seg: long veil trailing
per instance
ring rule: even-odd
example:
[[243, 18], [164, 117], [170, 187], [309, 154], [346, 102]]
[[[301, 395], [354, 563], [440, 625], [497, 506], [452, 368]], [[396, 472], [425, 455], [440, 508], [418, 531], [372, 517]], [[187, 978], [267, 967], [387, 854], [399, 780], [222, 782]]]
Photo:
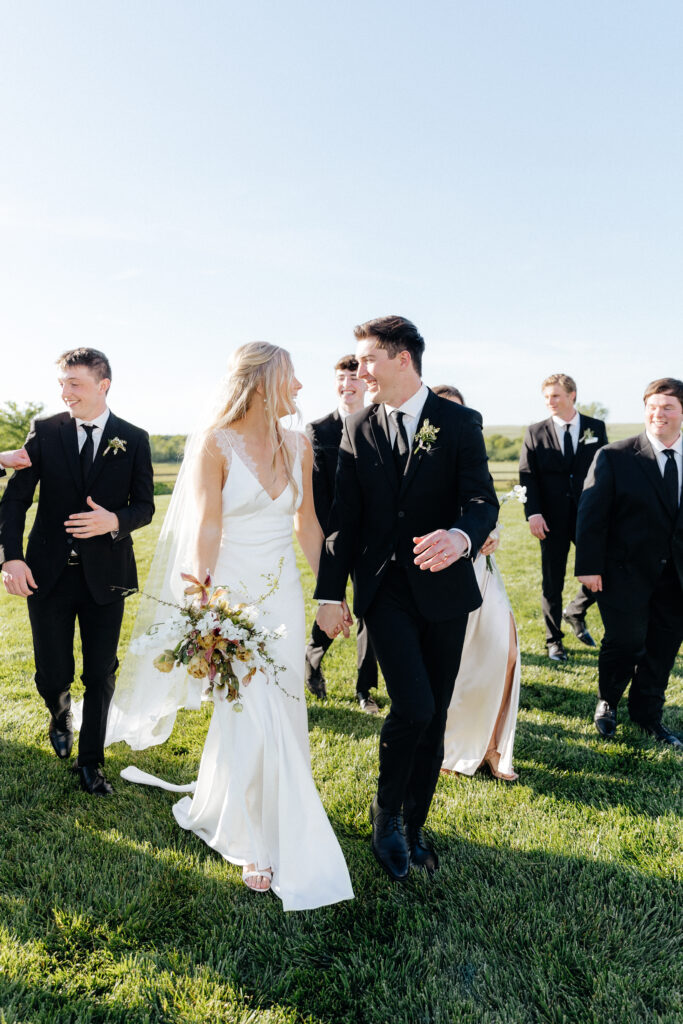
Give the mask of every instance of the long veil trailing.
[[[168, 647], [174, 647], [180, 621], [179, 612], [173, 607], [184, 603], [182, 572], [192, 571], [192, 561], [198, 517], [195, 489], [193, 480], [197, 458], [209, 427], [225, 404], [226, 381], [224, 377], [200, 427], [188, 437], [182, 462], [142, 594], [129, 645], [122, 660], [108, 717], [105, 746], [122, 740], [137, 750], [163, 743], [170, 736], [179, 710], [183, 708], [198, 709], [201, 701], [202, 680], [191, 678], [184, 668], [175, 667], [169, 672], [162, 673], [153, 666], [154, 657]], [[80, 729], [82, 709], [80, 702], [74, 706], [74, 728]]]

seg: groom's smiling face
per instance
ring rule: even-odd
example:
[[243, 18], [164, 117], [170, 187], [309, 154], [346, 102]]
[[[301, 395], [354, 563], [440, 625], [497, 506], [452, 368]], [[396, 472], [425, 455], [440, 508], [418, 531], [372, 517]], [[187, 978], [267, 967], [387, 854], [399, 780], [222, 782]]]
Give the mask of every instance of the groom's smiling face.
[[87, 365], [74, 365], [66, 368], [63, 373], [59, 376], [62, 398], [72, 417], [86, 421], [90, 421], [103, 413], [106, 407], [106, 399], [110, 381], [106, 378], [100, 380]]
[[372, 403], [384, 402], [392, 406], [400, 406], [405, 399], [404, 393], [408, 387], [408, 397], [415, 389], [412, 378], [415, 377], [410, 356], [407, 351], [401, 351], [392, 357], [388, 351], [377, 346], [377, 339], [372, 337], [358, 342], [356, 353], [358, 364], [357, 376], [366, 383], [368, 394]]

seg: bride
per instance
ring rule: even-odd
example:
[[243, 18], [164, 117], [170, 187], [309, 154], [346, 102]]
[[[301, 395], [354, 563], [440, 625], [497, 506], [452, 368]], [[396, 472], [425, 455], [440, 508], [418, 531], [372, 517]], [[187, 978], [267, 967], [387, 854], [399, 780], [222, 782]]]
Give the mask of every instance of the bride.
[[[294, 413], [299, 388], [288, 352], [264, 341], [242, 345], [232, 355], [217, 414], [188, 447], [154, 559], [146, 590], [178, 604], [182, 594], [181, 570], [203, 579], [208, 571], [214, 584], [229, 589], [231, 602], [259, 602], [259, 595], [270, 591], [260, 606], [258, 626], [273, 631], [284, 625], [286, 632], [272, 647], [273, 660], [283, 668], [276, 681], [258, 671], [242, 693], [243, 714], [235, 714], [235, 705], [216, 697], [193, 796], [181, 799], [172, 809], [179, 826], [192, 831], [227, 860], [243, 867], [244, 884], [258, 892], [271, 888], [282, 899], [284, 910], [310, 909], [354, 897], [346, 865], [312, 779], [304, 688], [305, 624], [303, 598], [292, 538], [292, 525], [312, 570], [316, 574], [323, 537], [314, 512], [312, 493], [312, 450], [304, 435], [282, 429], [280, 418]], [[136, 749], [162, 742], [170, 735], [178, 708], [198, 706], [200, 684], [179, 667], [164, 675], [151, 668], [154, 653], [170, 645], [173, 622], [156, 623], [149, 634], [151, 601], [143, 601], [108, 721], [107, 743], [123, 739]], [[127, 768], [124, 777], [157, 785], [161, 781]]]

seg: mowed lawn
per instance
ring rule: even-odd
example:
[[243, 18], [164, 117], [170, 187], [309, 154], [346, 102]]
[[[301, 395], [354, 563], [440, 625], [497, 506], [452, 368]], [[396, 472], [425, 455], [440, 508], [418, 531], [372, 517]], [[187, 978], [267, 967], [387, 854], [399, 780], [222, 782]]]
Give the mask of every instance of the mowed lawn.
[[[350, 867], [356, 900], [314, 912], [285, 915], [276, 896], [248, 893], [237, 870], [175, 824], [171, 811], [174, 795], [125, 783], [117, 774], [127, 763], [182, 783], [195, 777], [211, 710], [182, 713], [172, 738], [163, 747], [135, 754], [121, 744], [109, 751], [107, 770], [115, 785], [114, 798], [100, 801], [84, 794], [48, 745], [46, 713], [33, 687], [31, 646], [25, 606], [20, 600], [0, 597], [2, 660], [0, 670], [0, 1021], [4, 1024], [88, 1024], [304, 1022], [402, 1024], [565, 1022], [682, 1022], [683, 1016], [682, 850], [683, 758], [649, 740], [624, 720], [613, 743], [600, 742], [591, 721], [595, 702], [597, 654], [568, 638], [571, 661], [552, 668], [545, 657], [539, 607], [540, 569], [537, 543], [530, 539], [520, 506], [509, 502], [501, 512], [505, 526], [499, 559], [518, 622], [524, 664], [515, 760], [522, 782], [513, 788], [481, 778], [441, 777], [429, 823], [443, 864], [433, 881], [416, 875], [400, 887], [381, 874], [369, 850], [368, 805], [374, 790], [379, 721], [363, 716], [354, 703], [354, 646], [337, 641], [326, 660], [329, 698], [309, 705], [313, 770], [321, 795]], [[683, 732], [683, 680], [680, 661], [670, 683], [666, 722]], [[136, 536], [136, 551], [145, 575], [168, 497], [159, 497], [156, 522]], [[302, 850], [312, 876], [316, 870], [316, 849]], [[125, 624], [127, 638], [137, 599], [129, 600]], [[588, 621], [595, 636], [601, 633], [596, 609]]]

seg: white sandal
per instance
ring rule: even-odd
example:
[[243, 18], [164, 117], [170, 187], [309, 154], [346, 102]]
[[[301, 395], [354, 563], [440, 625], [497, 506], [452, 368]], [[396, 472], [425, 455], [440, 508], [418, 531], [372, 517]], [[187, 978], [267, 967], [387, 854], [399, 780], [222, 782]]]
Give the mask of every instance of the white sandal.
[[[266, 892], [270, 890], [273, 875], [271, 869], [264, 869], [247, 871], [245, 866], [242, 870], [242, 878], [245, 884], [251, 891], [258, 892]], [[264, 887], [250, 885], [247, 879], [251, 878], [264, 878], [268, 880], [268, 885]]]

